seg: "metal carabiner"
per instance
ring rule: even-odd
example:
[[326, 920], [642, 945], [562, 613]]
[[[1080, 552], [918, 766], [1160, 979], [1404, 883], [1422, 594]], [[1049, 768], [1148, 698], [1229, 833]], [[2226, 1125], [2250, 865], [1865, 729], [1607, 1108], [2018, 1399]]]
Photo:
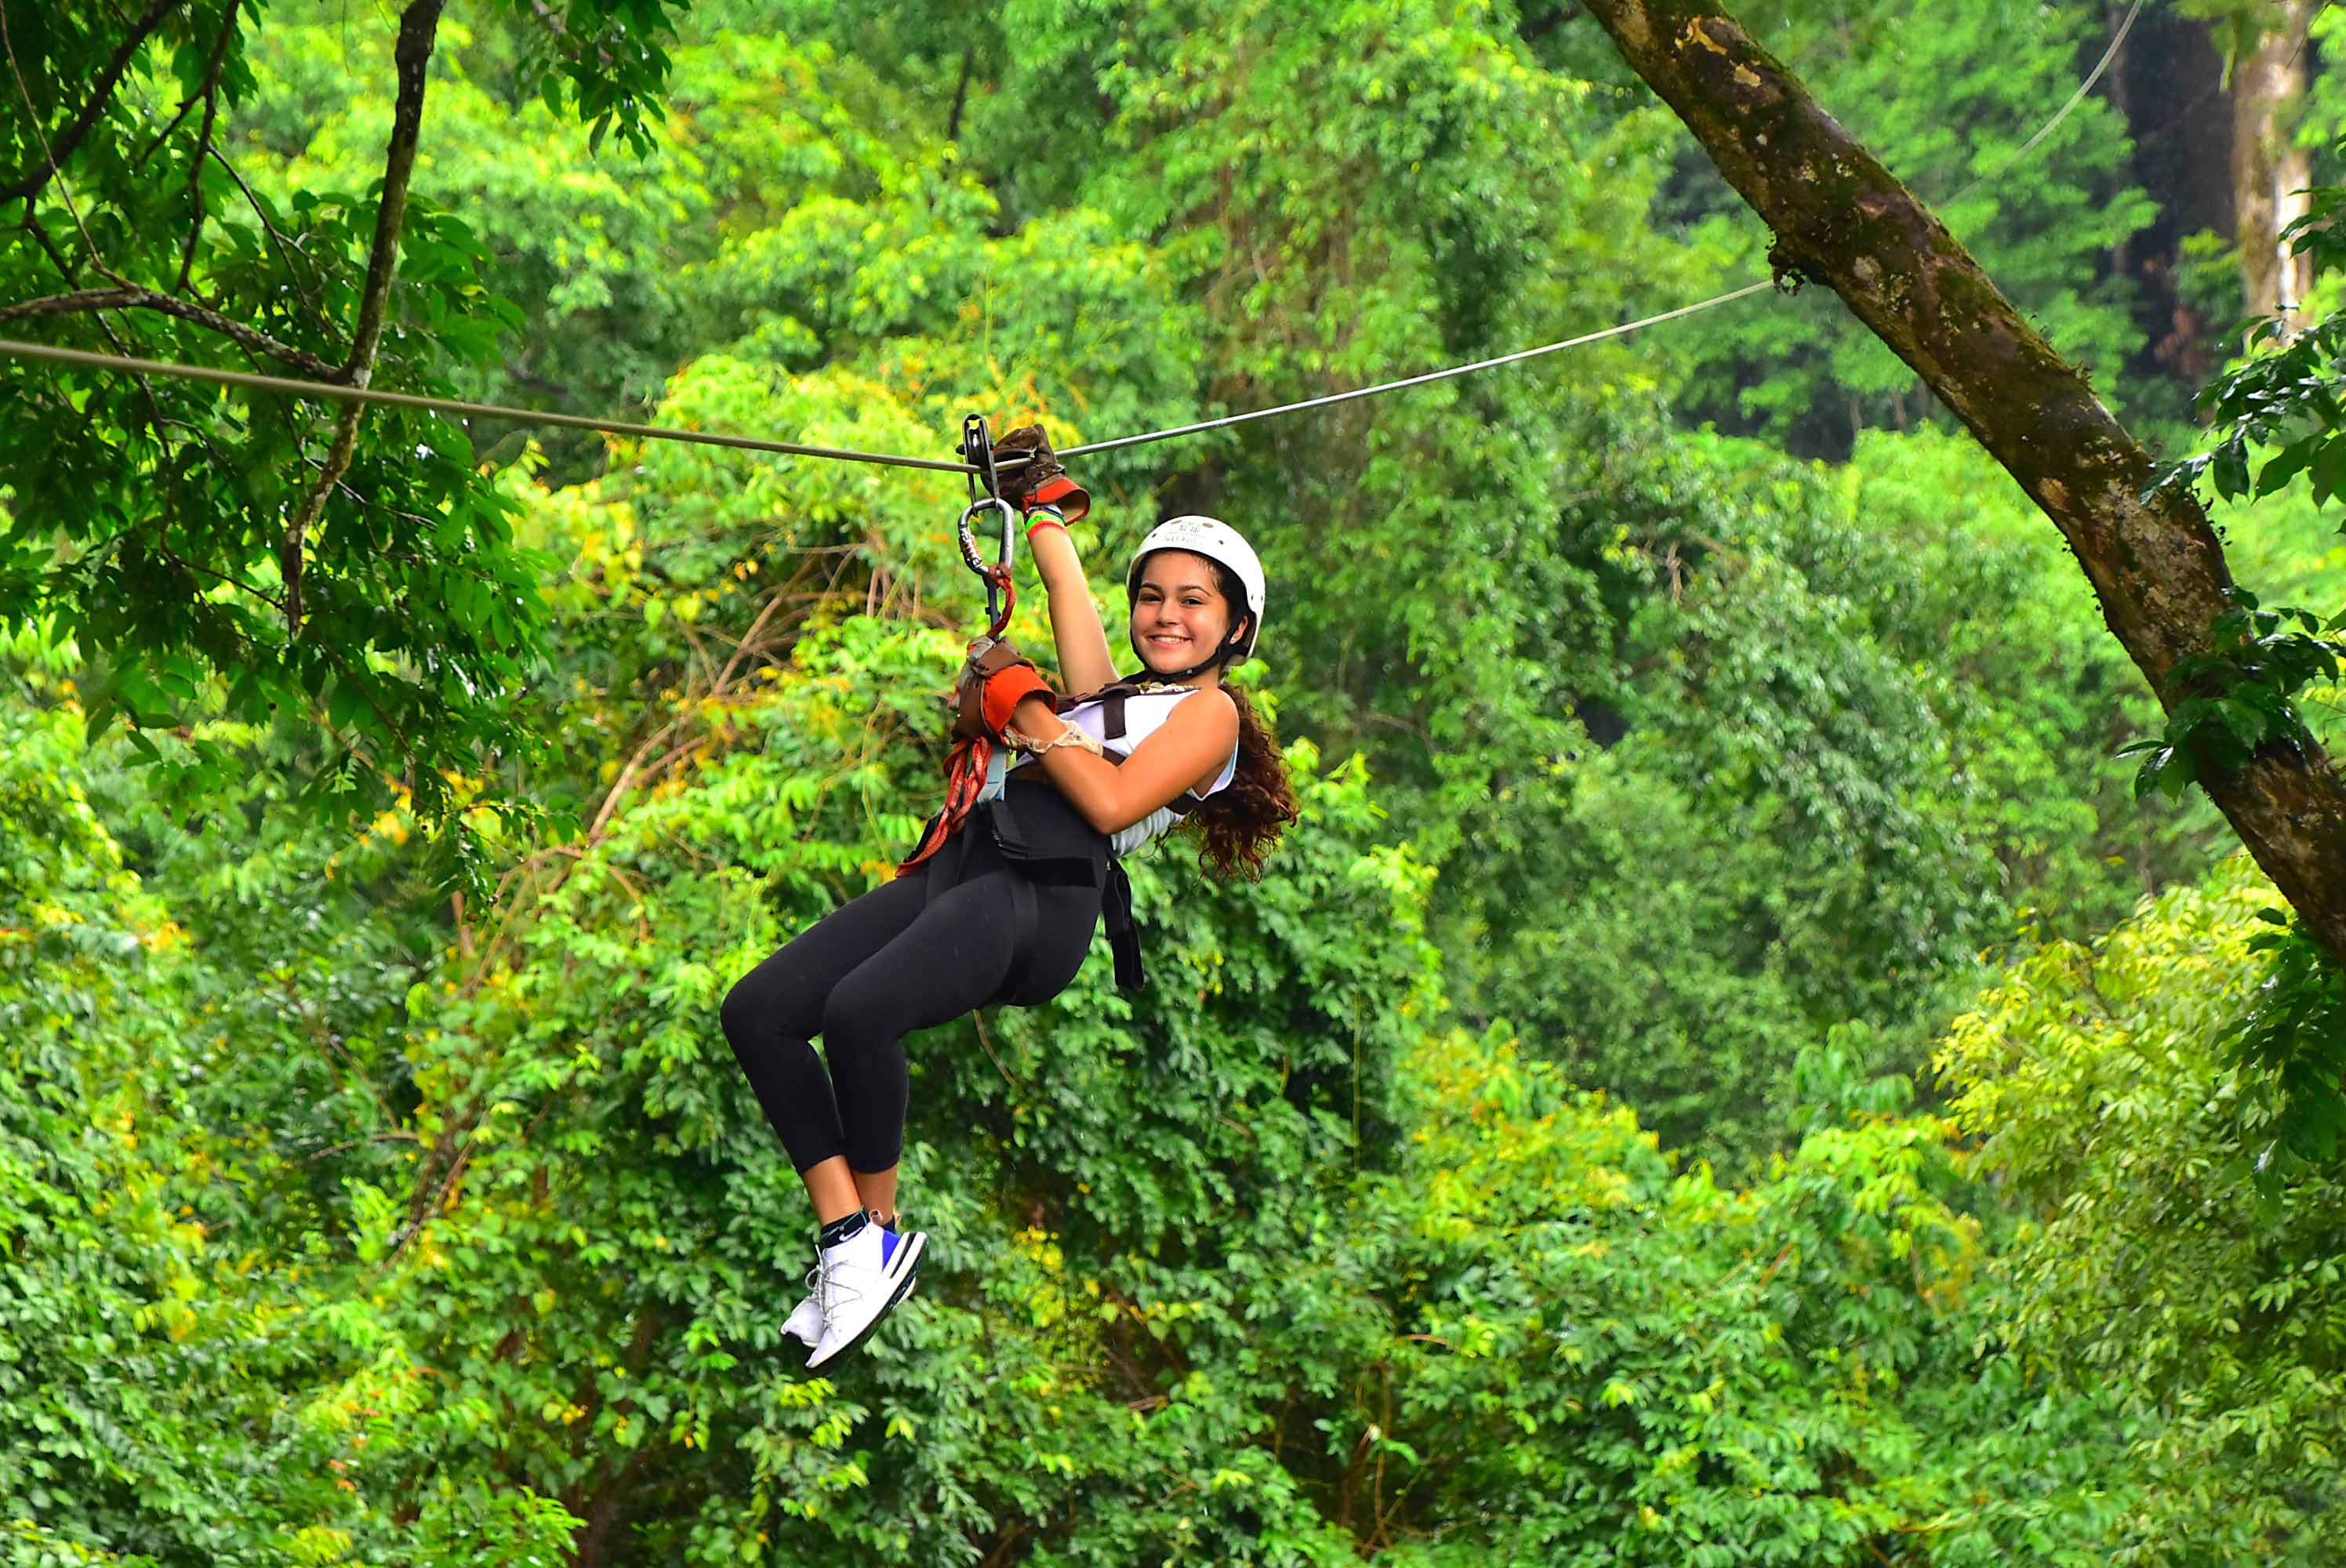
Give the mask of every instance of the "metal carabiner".
[[[960, 452], [971, 466], [970, 485], [972, 499], [959, 519], [957, 533], [965, 565], [986, 585], [989, 636], [999, 636], [1006, 625], [1015, 599], [1013, 564], [1016, 521], [1015, 510], [1001, 496], [990, 429], [984, 416], [974, 414], [965, 416]], [[990, 567], [981, 560], [970, 523], [974, 514], [990, 505], [1002, 513], [1002, 538], [997, 562]]]
[[[1009, 606], [1001, 600], [1011, 585], [1016, 522], [1015, 514], [1009, 503], [997, 496], [984, 496], [972, 502], [961, 514], [957, 524], [957, 535], [965, 565], [985, 585], [990, 636], [998, 636], [1007, 619]], [[989, 508], [1000, 511], [1002, 521], [1001, 540], [996, 562], [990, 565], [981, 558], [971, 521], [977, 514]]]

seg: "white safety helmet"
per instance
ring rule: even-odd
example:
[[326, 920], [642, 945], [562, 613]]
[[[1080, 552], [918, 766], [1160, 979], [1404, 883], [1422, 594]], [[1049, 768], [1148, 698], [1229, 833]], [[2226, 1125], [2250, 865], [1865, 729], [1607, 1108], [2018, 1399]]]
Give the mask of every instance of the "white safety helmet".
[[1250, 657], [1260, 632], [1265, 606], [1266, 577], [1255, 552], [1234, 528], [1213, 517], [1191, 514], [1166, 520], [1150, 532], [1132, 556], [1127, 572], [1127, 602], [1137, 599], [1143, 563], [1152, 553], [1169, 548], [1193, 553], [1229, 568], [1242, 584], [1246, 603], [1238, 609], [1249, 623], [1242, 637], [1175, 679], [1199, 672], [1226, 658], [1234, 664]]

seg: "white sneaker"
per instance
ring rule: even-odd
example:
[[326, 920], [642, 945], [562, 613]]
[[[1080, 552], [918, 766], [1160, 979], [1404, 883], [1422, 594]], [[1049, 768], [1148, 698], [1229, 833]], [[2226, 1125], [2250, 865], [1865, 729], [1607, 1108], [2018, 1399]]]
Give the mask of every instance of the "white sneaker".
[[[811, 1350], [820, 1342], [822, 1325], [821, 1300], [821, 1251], [818, 1247], [818, 1262], [803, 1278], [809, 1292], [797, 1306], [783, 1325], [782, 1333], [800, 1339]], [[908, 1299], [917, 1287], [918, 1256], [911, 1265], [915, 1279], [904, 1287], [899, 1299]]]
[[798, 1338], [811, 1349], [820, 1341], [822, 1319], [820, 1300], [821, 1263], [809, 1270], [804, 1280], [810, 1293], [796, 1307], [783, 1326], [782, 1333]]
[[853, 1235], [822, 1252], [812, 1281], [822, 1326], [808, 1367], [818, 1367], [859, 1345], [882, 1317], [910, 1292], [927, 1237], [923, 1231], [903, 1235], [869, 1221]]

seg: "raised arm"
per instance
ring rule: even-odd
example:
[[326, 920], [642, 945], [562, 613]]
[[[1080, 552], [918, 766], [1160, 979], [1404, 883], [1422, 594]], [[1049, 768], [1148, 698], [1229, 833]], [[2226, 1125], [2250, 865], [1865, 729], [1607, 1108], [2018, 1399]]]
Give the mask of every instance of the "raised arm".
[[1111, 649], [1089, 591], [1080, 559], [1066, 528], [1056, 524], [1047, 509], [1037, 514], [1029, 533], [1029, 548], [1045, 586], [1062, 679], [1070, 693], [1090, 692], [1110, 683], [1117, 677]]
[[1062, 678], [1070, 692], [1084, 693], [1102, 687], [1116, 679], [1113, 655], [1087, 586], [1079, 556], [1061, 520], [1078, 521], [1088, 510], [1088, 494], [1067, 477], [1040, 425], [1027, 425], [1005, 433], [995, 445], [996, 455], [1026, 458], [1005, 473], [1003, 494], [1029, 516], [1028, 545], [1046, 589]]

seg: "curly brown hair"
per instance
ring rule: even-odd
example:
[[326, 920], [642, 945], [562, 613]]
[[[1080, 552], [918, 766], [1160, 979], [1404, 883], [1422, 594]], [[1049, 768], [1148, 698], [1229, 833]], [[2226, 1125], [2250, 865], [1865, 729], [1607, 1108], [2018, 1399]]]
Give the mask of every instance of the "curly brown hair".
[[1239, 756], [1233, 778], [1227, 787], [1209, 797], [1183, 820], [1181, 830], [1197, 833], [1200, 865], [1225, 882], [1239, 875], [1259, 880], [1268, 853], [1275, 847], [1286, 825], [1299, 819], [1298, 806], [1276, 738], [1258, 715], [1244, 688], [1225, 680], [1221, 687], [1232, 697], [1239, 718]]
[[[1299, 809], [1276, 738], [1256, 711], [1245, 689], [1226, 679], [1220, 685], [1232, 699], [1239, 718], [1239, 754], [1231, 783], [1205, 799], [1177, 829], [1198, 836], [1199, 864], [1221, 881], [1260, 878], [1265, 859], [1280, 840], [1286, 825], [1299, 820]], [[1229, 566], [1209, 557], [1223, 602], [1241, 615], [1258, 613], [1247, 601], [1244, 585]], [[1136, 600], [1139, 572], [1128, 575], [1128, 607]]]

